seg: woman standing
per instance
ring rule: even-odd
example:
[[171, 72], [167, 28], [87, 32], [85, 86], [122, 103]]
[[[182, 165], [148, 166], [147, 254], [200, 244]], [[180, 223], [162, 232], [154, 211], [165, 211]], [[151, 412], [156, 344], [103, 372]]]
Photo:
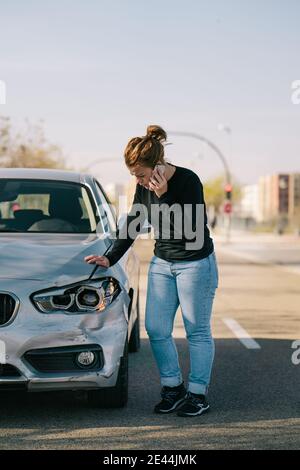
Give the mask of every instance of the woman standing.
[[[131, 138], [125, 150], [125, 162], [130, 173], [136, 177], [137, 183], [132, 209], [127, 217], [126, 232], [127, 236], [115, 240], [109, 252], [104, 256], [91, 255], [85, 258], [86, 262], [108, 267], [116, 263], [124, 254], [132, 244], [136, 236], [127, 231], [131, 224], [136, 218], [135, 204], [142, 204], [145, 209], [144, 215], [154, 228], [156, 242], [148, 273], [148, 281], [145, 320], [145, 326], [160, 374], [162, 399], [154, 408], [155, 413], [169, 413], [177, 410], [177, 416], [197, 416], [209, 409], [207, 396], [214, 356], [214, 343], [211, 332], [210, 322], [215, 291], [218, 286], [218, 271], [213, 242], [207, 226], [207, 218], [202, 185], [200, 179], [192, 170], [167, 163], [164, 157], [164, 142], [167, 138], [166, 132], [159, 126], [148, 126], [146, 136]], [[187, 391], [184, 385], [178, 359], [178, 354], [172, 334], [175, 315], [180, 304], [190, 353], [190, 368]], [[160, 209], [173, 207], [184, 210], [190, 208], [190, 218], [183, 215], [181, 219], [181, 226], [178, 225], [178, 209], [173, 218], [169, 218], [169, 236], [166, 237], [162, 227], [163, 221], [158, 217], [153, 217], [152, 208]], [[202, 207], [202, 245], [191, 243], [191, 237], [186, 236], [186, 226], [189, 221], [194, 232], [199, 226], [200, 219], [198, 209]]]

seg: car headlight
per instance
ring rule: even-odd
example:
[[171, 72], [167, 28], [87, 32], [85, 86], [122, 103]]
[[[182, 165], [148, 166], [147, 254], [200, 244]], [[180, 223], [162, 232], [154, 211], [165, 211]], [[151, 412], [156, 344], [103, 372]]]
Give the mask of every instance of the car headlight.
[[36, 307], [43, 313], [54, 313], [60, 311], [65, 311], [71, 313], [79, 313], [100, 312], [104, 310], [107, 306], [111, 304], [121, 291], [119, 283], [113, 278], [109, 277], [78, 284], [74, 286], [50, 290], [46, 292], [41, 292], [33, 294], [31, 299]]

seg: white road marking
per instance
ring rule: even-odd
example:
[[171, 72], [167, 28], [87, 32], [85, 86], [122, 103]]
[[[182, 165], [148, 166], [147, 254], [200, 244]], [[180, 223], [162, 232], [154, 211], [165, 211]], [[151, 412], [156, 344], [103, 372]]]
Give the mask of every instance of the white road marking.
[[240, 341], [247, 349], [261, 349], [260, 345], [250, 336], [244, 328], [242, 328], [240, 324], [235, 320], [231, 318], [224, 318], [223, 321], [226, 325], [235, 335]]

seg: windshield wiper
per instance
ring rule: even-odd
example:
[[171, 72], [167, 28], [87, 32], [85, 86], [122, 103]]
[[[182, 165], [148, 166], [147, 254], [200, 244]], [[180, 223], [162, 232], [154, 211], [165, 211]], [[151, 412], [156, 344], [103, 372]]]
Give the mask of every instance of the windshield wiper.
[[22, 232], [20, 230], [14, 229], [1, 229], [0, 227], [0, 232]]

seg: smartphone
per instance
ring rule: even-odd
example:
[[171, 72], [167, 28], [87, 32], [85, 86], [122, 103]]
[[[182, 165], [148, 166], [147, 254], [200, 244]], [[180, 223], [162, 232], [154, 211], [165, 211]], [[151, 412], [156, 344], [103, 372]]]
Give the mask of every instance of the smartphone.
[[160, 173], [164, 174], [165, 170], [165, 165], [163, 165], [159, 164], [161, 165], [156, 165], [154, 169], [155, 170], [157, 170], [158, 169]]

